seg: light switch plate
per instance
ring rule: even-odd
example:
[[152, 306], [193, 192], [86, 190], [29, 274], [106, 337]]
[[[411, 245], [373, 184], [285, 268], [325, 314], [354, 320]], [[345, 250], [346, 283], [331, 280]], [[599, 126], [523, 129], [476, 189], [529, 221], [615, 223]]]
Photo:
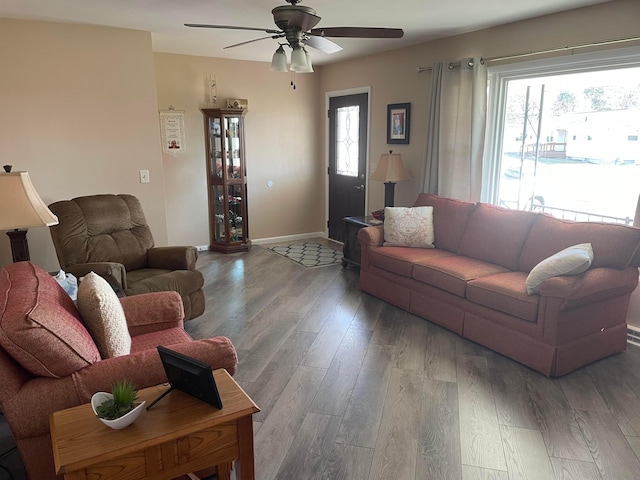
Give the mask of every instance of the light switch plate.
[[150, 183], [150, 179], [149, 170], [140, 170], [140, 183]]

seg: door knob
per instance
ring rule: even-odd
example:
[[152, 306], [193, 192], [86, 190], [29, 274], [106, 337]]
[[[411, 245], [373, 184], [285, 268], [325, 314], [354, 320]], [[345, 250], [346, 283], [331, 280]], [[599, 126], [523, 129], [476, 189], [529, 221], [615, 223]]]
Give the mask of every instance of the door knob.
[[364, 185], [361, 185], [353, 187], [358, 190], [364, 190], [365, 186]]

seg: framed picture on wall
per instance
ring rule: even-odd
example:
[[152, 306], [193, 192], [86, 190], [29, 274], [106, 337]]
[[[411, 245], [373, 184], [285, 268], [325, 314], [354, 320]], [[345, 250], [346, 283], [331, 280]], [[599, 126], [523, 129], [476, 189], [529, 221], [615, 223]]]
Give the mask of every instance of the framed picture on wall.
[[410, 103], [402, 103], [398, 104], [387, 104], [387, 144], [409, 144], [410, 122]]

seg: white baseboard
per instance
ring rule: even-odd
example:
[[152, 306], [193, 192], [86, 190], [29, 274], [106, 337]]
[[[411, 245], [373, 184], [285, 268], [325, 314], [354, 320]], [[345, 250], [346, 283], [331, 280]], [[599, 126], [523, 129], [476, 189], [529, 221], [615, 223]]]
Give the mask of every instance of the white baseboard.
[[[262, 245], [266, 244], [286, 242], [291, 241], [303, 240], [313, 238], [327, 238], [327, 232], [311, 232], [309, 233], [299, 234], [282, 236], [274, 237], [269, 237], [257, 239], [251, 239], [251, 243], [257, 245]], [[209, 245], [201, 245], [196, 247], [197, 251], [209, 251]]]
[[251, 243], [257, 245], [261, 245], [273, 243], [277, 243], [291, 241], [302, 240], [312, 238], [327, 238], [326, 232], [310, 232], [310, 233], [290, 235], [274, 237], [270, 237], [257, 239], [251, 239]]

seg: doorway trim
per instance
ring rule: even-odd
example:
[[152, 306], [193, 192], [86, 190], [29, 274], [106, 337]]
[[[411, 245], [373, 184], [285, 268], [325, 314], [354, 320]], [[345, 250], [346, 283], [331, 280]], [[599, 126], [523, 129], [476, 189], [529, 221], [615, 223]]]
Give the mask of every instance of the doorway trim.
[[328, 173], [329, 165], [329, 120], [328, 113], [330, 109], [330, 98], [366, 93], [367, 97], [367, 136], [365, 158], [366, 169], [365, 170], [366, 174], [365, 183], [366, 187], [365, 204], [365, 213], [368, 212], [368, 202], [369, 194], [368, 185], [370, 161], [370, 149], [371, 139], [370, 135], [371, 127], [371, 86], [364, 86], [349, 89], [325, 92], [325, 106], [324, 110], [325, 128], [325, 161], [324, 170], [325, 210], [324, 229], [326, 238], [329, 238], [329, 229], [327, 225], [329, 218], [329, 177]]

